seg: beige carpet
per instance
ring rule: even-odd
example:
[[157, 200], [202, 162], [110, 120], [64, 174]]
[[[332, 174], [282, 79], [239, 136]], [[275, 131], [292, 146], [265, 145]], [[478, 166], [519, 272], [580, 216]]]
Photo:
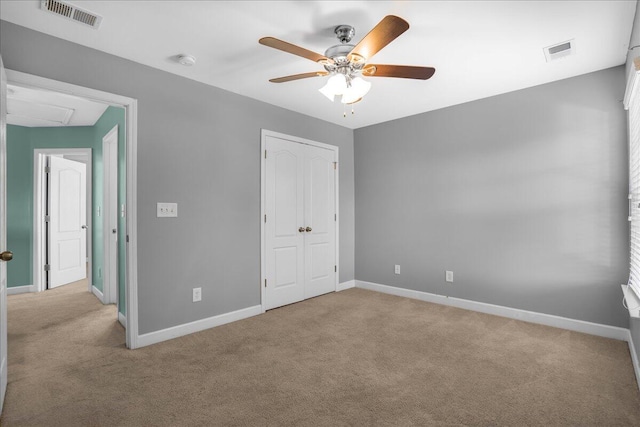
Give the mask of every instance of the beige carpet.
[[626, 343], [357, 289], [331, 294], [271, 311], [256, 317], [134, 351], [124, 349], [124, 332], [117, 322], [114, 306], [102, 306], [81, 284], [36, 294], [9, 296], [9, 387], [0, 424], [4, 426], [141, 426], [294, 425], [298, 426], [425, 425], [568, 425], [585, 426], [640, 425], [640, 399]]

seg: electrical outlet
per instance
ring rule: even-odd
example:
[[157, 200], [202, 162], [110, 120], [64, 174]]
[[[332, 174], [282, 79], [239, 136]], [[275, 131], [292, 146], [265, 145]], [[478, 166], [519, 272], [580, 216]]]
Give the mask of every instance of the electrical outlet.
[[[163, 203], [159, 202], [157, 205], [157, 217], [178, 217], [178, 208], [177, 203]], [[123, 207], [124, 209], [124, 204]]]
[[200, 287], [196, 288], [193, 288], [193, 302], [198, 302], [202, 300], [202, 292]]
[[453, 271], [446, 271], [445, 274], [445, 278], [446, 282], [448, 282], [452, 283], [453, 281]]
[[400, 265], [395, 265], [395, 269], [394, 271], [396, 275], [400, 275], [401, 274], [400, 271]]

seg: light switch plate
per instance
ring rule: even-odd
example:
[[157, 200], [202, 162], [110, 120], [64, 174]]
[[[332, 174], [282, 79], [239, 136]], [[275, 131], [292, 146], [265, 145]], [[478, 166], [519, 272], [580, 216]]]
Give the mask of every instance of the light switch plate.
[[157, 217], [177, 217], [178, 215], [177, 203], [157, 202]]

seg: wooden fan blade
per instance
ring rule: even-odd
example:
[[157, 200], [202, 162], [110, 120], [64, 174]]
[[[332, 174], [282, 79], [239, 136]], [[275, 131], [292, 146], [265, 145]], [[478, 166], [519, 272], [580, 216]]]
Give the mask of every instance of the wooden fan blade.
[[315, 72], [312, 72], [293, 75], [277, 78], [271, 79], [268, 81], [275, 83], [281, 83], [296, 80], [313, 77], [325, 76], [329, 74], [328, 72], [324, 71], [319, 71]]
[[320, 63], [333, 63], [332, 60], [320, 54], [292, 44], [272, 37], [264, 37], [259, 40], [260, 44], [280, 50], [289, 53]]
[[362, 76], [373, 77], [390, 77], [403, 78], [427, 80], [433, 76], [435, 72], [435, 68], [429, 67], [395, 65], [368, 64], [362, 70]]
[[353, 62], [365, 62], [387, 45], [403, 33], [409, 28], [409, 24], [401, 18], [393, 15], [388, 15], [383, 18], [355, 47], [349, 54], [348, 59]]

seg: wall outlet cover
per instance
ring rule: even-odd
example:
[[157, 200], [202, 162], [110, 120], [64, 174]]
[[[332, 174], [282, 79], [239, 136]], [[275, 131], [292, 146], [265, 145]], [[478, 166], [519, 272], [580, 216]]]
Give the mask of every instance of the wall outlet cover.
[[400, 265], [395, 265], [395, 267], [394, 271], [396, 275], [399, 275], [400, 273]]
[[193, 296], [193, 302], [198, 302], [202, 300], [202, 292], [200, 287], [196, 288], [193, 288], [193, 293], [192, 298]]
[[453, 282], [453, 271], [446, 271], [445, 276], [446, 283], [447, 282]]

